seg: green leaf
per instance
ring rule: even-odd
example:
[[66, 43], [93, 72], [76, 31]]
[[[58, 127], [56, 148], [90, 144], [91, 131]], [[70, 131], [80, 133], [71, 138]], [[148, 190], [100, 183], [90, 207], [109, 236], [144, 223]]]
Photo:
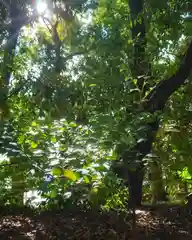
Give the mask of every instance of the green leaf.
[[56, 143], [57, 141], [56, 137], [51, 137], [51, 142]]
[[70, 123], [69, 126], [72, 127], [77, 127], [77, 124], [75, 123]]
[[90, 181], [88, 177], [87, 176], [83, 176], [83, 178], [86, 184], [87, 182], [87, 184], [90, 183]]
[[64, 170], [63, 173], [65, 177], [73, 181], [75, 181], [79, 178], [77, 173], [73, 172], [75, 171], [70, 170], [66, 169], [68, 170]]
[[188, 166], [188, 173], [187, 178], [188, 178], [192, 179], [192, 167], [190, 166]]
[[61, 168], [53, 168], [52, 170], [52, 174], [56, 176], [58, 176], [62, 175], [63, 172]]
[[118, 157], [115, 151], [113, 153], [105, 158], [108, 160], [116, 160]]
[[127, 43], [129, 44], [133, 44], [133, 40], [131, 39], [129, 39]]
[[139, 92], [141, 91], [137, 88], [133, 89], [132, 90], [131, 88], [130, 93]]
[[18, 141], [19, 144], [23, 144], [24, 140], [25, 140], [25, 136], [24, 135], [20, 135], [22, 136], [19, 136]]
[[170, 128], [165, 131], [167, 132], [180, 132], [180, 130], [176, 128]]
[[55, 189], [53, 189], [50, 194], [50, 198], [55, 198], [57, 195], [57, 190]]
[[37, 126], [37, 124], [34, 120], [31, 125], [33, 127]]
[[34, 142], [31, 143], [31, 148], [35, 149], [36, 148], [38, 147], [38, 144]]

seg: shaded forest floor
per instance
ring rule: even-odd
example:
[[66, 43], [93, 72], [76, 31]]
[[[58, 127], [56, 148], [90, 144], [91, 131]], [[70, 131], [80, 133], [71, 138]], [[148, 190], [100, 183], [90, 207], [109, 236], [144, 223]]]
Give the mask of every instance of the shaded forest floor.
[[179, 206], [174, 206], [160, 205], [156, 207], [146, 206], [139, 209], [138, 208], [136, 216], [137, 220], [135, 231], [132, 231], [132, 219], [130, 214], [113, 212], [104, 213], [100, 213], [96, 211], [83, 212], [75, 210], [69, 213], [62, 211], [46, 212], [36, 215], [29, 213], [21, 214], [1, 213], [0, 220], [0, 240], [8, 239], [45, 240], [53, 239], [57, 240], [74, 239], [80, 240], [93, 239], [111, 239], [109, 240], [118, 239], [148, 239], [146, 240], [154, 239], [158, 240], [163, 239], [192, 239], [192, 217], [186, 215], [183, 208]]

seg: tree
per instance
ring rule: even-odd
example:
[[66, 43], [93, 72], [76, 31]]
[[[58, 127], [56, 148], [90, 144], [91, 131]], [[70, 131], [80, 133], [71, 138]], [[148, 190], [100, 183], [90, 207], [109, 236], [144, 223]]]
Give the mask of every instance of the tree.
[[[96, 2], [92, 1], [76, 1], [69, 3], [65, 1], [48, 1], [48, 8], [51, 13], [51, 17], [37, 13], [34, 6], [34, 1], [10, 1], [6, 3], [2, 1], [0, 7], [2, 24], [1, 33], [2, 45], [7, 41], [6, 45], [2, 50], [1, 67], [1, 93], [2, 131], [2, 153], [7, 153], [11, 159], [10, 167], [18, 163], [20, 167], [15, 172], [10, 170], [9, 174], [13, 180], [25, 182], [18, 197], [22, 203], [24, 190], [40, 186], [44, 182], [45, 169], [52, 168], [55, 178], [50, 184], [52, 190], [44, 195], [54, 197], [64, 193], [82, 178], [91, 185], [95, 181], [102, 183], [101, 179], [94, 180], [96, 169], [101, 172], [102, 177], [107, 179], [106, 174], [111, 174], [105, 164], [113, 165], [112, 170], [118, 174], [124, 181], [129, 190], [130, 204], [140, 205], [142, 197], [142, 186], [148, 155], [155, 144], [156, 134], [162, 123], [162, 112], [166, 105], [174, 107], [174, 103], [170, 104], [174, 95], [189, 78], [192, 56], [192, 45], [185, 36], [189, 29], [189, 24], [183, 21], [183, 11], [179, 11], [181, 3], [183, 9], [190, 9], [187, 2], [178, 0], [157, 2], [152, 0], [144, 1], [140, 0], [134, 1], [103, 1]], [[58, 153], [62, 160], [55, 167], [51, 167], [50, 150]], [[90, 164], [94, 170], [91, 176], [78, 173], [84, 168], [89, 169]], [[83, 23], [82, 19], [88, 12], [92, 19], [91, 24]], [[4, 140], [5, 136], [11, 138], [15, 149]], [[31, 172], [31, 168], [35, 171], [36, 181]], [[17, 157], [13, 154], [13, 150], [17, 151]], [[33, 28], [34, 35], [29, 32]], [[41, 171], [36, 165], [41, 165]], [[86, 151], [82, 153], [83, 146]], [[94, 149], [95, 153], [89, 149]]]
[[[177, 64], [177, 71], [174, 69], [171, 77], [166, 78], [158, 83], [155, 82], [161, 75], [156, 71], [155, 66], [161, 57], [161, 52], [165, 46], [161, 42], [166, 44], [168, 38], [177, 46], [181, 46], [179, 39], [181, 35], [184, 25], [180, 24], [181, 12], [178, 11], [179, 1], [175, 1], [173, 5], [168, 2], [156, 3], [149, 1], [145, 7], [143, 1], [130, 1], [130, 12], [133, 13], [131, 19], [127, 17], [129, 13], [128, 8], [127, 11], [123, 0], [121, 3], [112, 5], [108, 3], [101, 5], [99, 9], [102, 13], [96, 17], [96, 28], [94, 37], [98, 40], [97, 35], [100, 30], [100, 40], [97, 50], [97, 56], [91, 58], [98, 63], [101, 61], [104, 67], [100, 66], [100, 73], [94, 76], [95, 89], [97, 92], [96, 97], [100, 92], [101, 99], [98, 100], [104, 103], [98, 105], [99, 111], [105, 111], [109, 109], [115, 113], [115, 106], [122, 110], [121, 117], [123, 113], [123, 108], [126, 108], [125, 114], [119, 123], [122, 126], [126, 121], [130, 123], [130, 117], [140, 118], [144, 113], [146, 118], [136, 124], [139, 132], [135, 129], [137, 133], [132, 134], [136, 141], [135, 146], [132, 142], [123, 143], [117, 151], [120, 156], [123, 159], [122, 168], [119, 172], [119, 167], [115, 167], [121, 177], [125, 179], [129, 187], [129, 193], [131, 198], [131, 202], [140, 205], [142, 196], [142, 185], [144, 173], [144, 164], [143, 159], [151, 150], [159, 124], [159, 117], [171, 95], [178, 90], [180, 86], [184, 84], [190, 73], [191, 67], [191, 43], [189, 43], [189, 47], [182, 57], [183, 53], [176, 59], [175, 64]], [[115, 85], [105, 81], [105, 87], [99, 89], [97, 85], [102, 86], [102, 82], [96, 79], [105, 74], [101, 69], [104, 69], [113, 75], [107, 75], [114, 79], [118, 76], [119, 79], [126, 79], [125, 83], [115, 79]], [[129, 23], [134, 18], [138, 18], [132, 28], [132, 38], [131, 43], [134, 47], [126, 44], [127, 39], [130, 39], [130, 30], [125, 28], [124, 22], [119, 19], [119, 15]], [[127, 94], [130, 93], [130, 89], [135, 87], [134, 92], [127, 102], [127, 104], [123, 94], [122, 88], [127, 89]], [[130, 73], [130, 61], [125, 62], [130, 57], [132, 64], [139, 65], [138, 72], [134, 70]], [[117, 102], [117, 97], [120, 92], [121, 97], [121, 101]], [[129, 106], [134, 102], [136, 110]], [[86, 69], [90, 62], [90, 57], [86, 64]], [[105, 98], [110, 100], [110, 104], [107, 104]], [[173, 53], [176, 52], [176, 48], [172, 47]], [[140, 90], [144, 83], [145, 89]], [[127, 81], [132, 77], [133, 82]], [[177, 24], [177, 31], [173, 30]], [[106, 92], [106, 85], [108, 85], [108, 91]], [[108, 42], [108, 47], [103, 43]], [[180, 67], [178, 61], [181, 60]], [[148, 51], [149, 57], [145, 52]], [[163, 30], [164, 34], [160, 36]], [[182, 42], [185, 49], [185, 43]], [[188, 3], [186, 1], [183, 6]], [[127, 173], [125, 169], [129, 169]], [[115, 93], [116, 98], [113, 98]], [[142, 126], [139, 129], [138, 125]], [[132, 62], [132, 55], [134, 57]]]
[[[151, 112], [149, 113], [154, 114], [158, 111], [162, 111], [168, 99], [185, 81], [189, 76], [192, 65], [191, 66], [192, 54], [192, 43], [190, 43], [189, 47], [185, 56], [179, 68], [174, 75], [167, 79], [163, 80], [156, 85], [145, 98], [145, 102], [143, 106], [144, 111]], [[143, 170], [142, 161], [143, 157], [151, 151], [153, 141], [159, 125], [158, 117], [155, 117], [155, 120], [150, 123], [146, 125], [147, 130], [146, 133], [146, 138], [142, 141], [138, 142], [136, 146], [130, 151], [126, 152], [123, 158], [124, 162], [135, 161], [137, 158], [140, 159], [140, 166], [136, 168], [136, 171], [128, 171], [128, 177], [130, 192], [131, 202], [132, 202], [138, 205], [141, 203], [142, 194], [141, 194], [143, 174]], [[137, 14], [144, 10], [141, 5], [142, 1], [135, 2], [135, 5], [133, 6], [131, 1], [130, 4], [131, 12], [134, 12], [134, 7], [137, 6], [139, 10]], [[143, 29], [139, 31], [141, 37], [144, 31], [144, 26]], [[140, 49], [140, 54], [142, 53]]]
[[[48, 3], [56, 19], [49, 20], [45, 19], [47, 28], [37, 28], [39, 15], [36, 11], [34, 1], [10, 1], [6, 2], [2, 1], [0, 4], [2, 15], [1, 38], [3, 39], [2, 44], [2, 53], [3, 57], [1, 60], [1, 85], [0, 89], [1, 93], [0, 106], [1, 104], [2, 144], [2, 153], [7, 153], [11, 161], [4, 165], [9, 165], [13, 170], [11, 174], [12, 180], [12, 191], [16, 197], [18, 204], [23, 204], [23, 198], [24, 192], [27, 188], [25, 183], [31, 167], [34, 168], [33, 164], [29, 162], [31, 151], [26, 150], [30, 141], [33, 150], [37, 144], [31, 140], [26, 140], [23, 136], [29, 132], [29, 127], [32, 123], [30, 118], [34, 119], [38, 118], [39, 107], [33, 106], [38, 102], [46, 111], [53, 111], [47, 105], [48, 101], [43, 101], [51, 98], [55, 86], [59, 76], [64, 66], [60, 66], [67, 63], [65, 62], [82, 52], [69, 53], [67, 56], [61, 56], [62, 46], [63, 43], [70, 45], [66, 42], [71, 38], [68, 35], [74, 24], [74, 15], [75, 11], [80, 11], [82, 6], [86, 1], [82, 1], [77, 3], [68, 4], [64, 2], [64, 6], [60, 3], [55, 1]], [[46, 59], [48, 67], [43, 69], [43, 73], [42, 78], [46, 78], [46, 71], [52, 63], [54, 66], [48, 74], [52, 72], [54, 79], [50, 84], [45, 81], [33, 83], [36, 79], [37, 71], [30, 74], [28, 80], [25, 76], [25, 67], [28, 68], [28, 74], [30, 71], [30, 63], [42, 65], [38, 61], [42, 59], [36, 57], [38, 49], [37, 45], [47, 50], [46, 57], [51, 56], [50, 60]], [[39, 38], [32, 39], [26, 34], [27, 28], [36, 27]], [[4, 138], [10, 138], [16, 146], [17, 150], [4, 140]], [[30, 47], [26, 47], [30, 41], [34, 43]], [[34, 94], [30, 100], [31, 91]], [[16, 113], [19, 108], [20, 114]], [[26, 109], [32, 107], [30, 111]], [[70, 27], [67, 32], [68, 25]], [[16, 150], [17, 154], [14, 153]], [[41, 54], [43, 55], [43, 50]], [[26, 95], [28, 95], [28, 100]]]

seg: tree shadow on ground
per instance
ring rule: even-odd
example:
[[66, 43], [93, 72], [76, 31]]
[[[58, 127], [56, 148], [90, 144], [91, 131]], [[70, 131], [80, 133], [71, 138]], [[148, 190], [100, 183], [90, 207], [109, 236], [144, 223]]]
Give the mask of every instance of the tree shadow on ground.
[[132, 219], [131, 214], [115, 212], [114, 211], [102, 213], [98, 211], [90, 211], [84, 212], [79, 210], [69, 211], [55, 211], [45, 212], [39, 215], [19, 214], [16, 215], [12, 214], [8, 214], [0, 217], [0, 240], [9, 239], [15, 239], [19, 240], [26, 239], [36, 240], [41, 239], [50, 240], [54, 239], [58, 240], [69, 239], [73, 239], [84, 240], [88, 239], [92, 240], [101, 239], [148, 239], [146, 240], [155, 239], [182, 239], [186, 240], [192, 238], [190, 221], [184, 216], [182, 207], [172, 207], [167, 206], [161, 207], [160, 206], [155, 208], [145, 207], [137, 210], [136, 215], [137, 223], [134, 232], [132, 228]]
[[153, 206], [147, 205], [149, 206], [143, 206], [141, 209], [137, 210], [137, 226], [138, 228], [142, 227], [142, 230], [145, 229], [145, 236], [148, 232], [150, 236], [146, 239], [192, 239], [192, 227], [191, 216], [187, 215], [184, 207], [180, 205], [173, 205], [161, 204], [159, 205]]

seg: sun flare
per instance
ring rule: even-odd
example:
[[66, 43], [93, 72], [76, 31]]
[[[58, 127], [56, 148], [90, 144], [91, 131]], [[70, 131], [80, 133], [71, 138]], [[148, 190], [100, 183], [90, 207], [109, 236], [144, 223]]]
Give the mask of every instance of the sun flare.
[[37, 11], [40, 15], [41, 14], [45, 13], [48, 7], [46, 2], [42, 0], [38, 0], [40, 1], [37, 1], [37, 6], [36, 4]]

